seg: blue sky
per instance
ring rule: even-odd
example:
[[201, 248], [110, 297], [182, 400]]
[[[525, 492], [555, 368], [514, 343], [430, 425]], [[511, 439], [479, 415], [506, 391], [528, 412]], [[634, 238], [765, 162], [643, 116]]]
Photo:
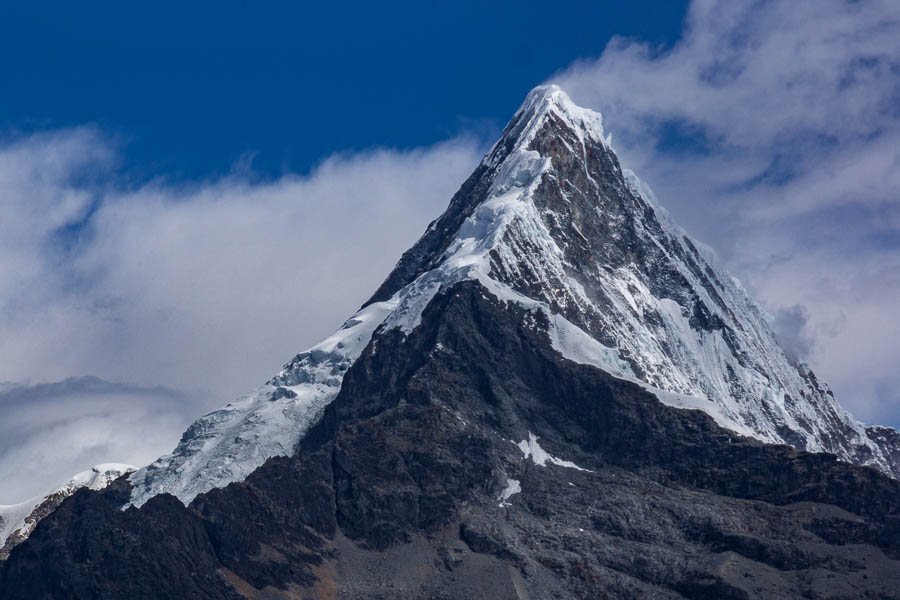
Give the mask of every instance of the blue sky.
[[290, 2], [225, 3], [5, 3], [0, 10], [0, 398], [3, 412], [17, 415], [18, 451], [0, 447], [1, 503], [17, 501], [57, 485], [60, 473], [74, 474], [97, 462], [139, 463], [170, 450], [192, 418], [229, 402], [269, 378], [286, 360], [331, 332], [366, 299], [466, 178], [532, 86], [549, 81], [562, 85], [576, 103], [600, 111], [621, 161], [653, 188], [660, 201], [689, 232], [710, 246], [772, 315], [784, 345], [807, 360], [844, 406], [865, 422], [900, 426], [900, 110], [900, 4], [894, 0], [693, 0], [679, 2], [489, 3], [360, 3], [314, 9]]
[[42, 2], [5, 3], [0, 20], [0, 90], [0, 132], [25, 133], [94, 123], [123, 142], [121, 150], [131, 175], [194, 179], [225, 173], [244, 155], [252, 155], [256, 175], [275, 176], [287, 172], [305, 172], [330, 154], [379, 146], [410, 148], [431, 144], [465, 131], [491, 134], [504, 124], [529, 89], [577, 58], [597, 56], [613, 34], [631, 36], [670, 46], [679, 36], [686, 3], [672, 0], [645, 0], [634, 2], [574, 2], [558, 4], [509, 2], [187, 2], [127, 3], [107, 1], [90, 3]]

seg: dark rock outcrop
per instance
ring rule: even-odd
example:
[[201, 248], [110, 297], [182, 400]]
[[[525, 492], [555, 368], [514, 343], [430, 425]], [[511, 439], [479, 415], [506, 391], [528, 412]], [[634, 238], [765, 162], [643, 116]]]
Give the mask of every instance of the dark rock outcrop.
[[[720, 428], [705, 413], [668, 408], [639, 386], [564, 359], [551, 348], [537, 314], [500, 302], [472, 281], [438, 293], [424, 313], [421, 326], [407, 336], [395, 329], [378, 336], [348, 372], [340, 394], [294, 456], [271, 459], [244, 482], [198, 496], [187, 509], [171, 496], [158, 496], [139, 509], [119, 510], [129, 495], [124, 479], [102, 492], [79, 491], [46, 518], [0, 569], [0, 599], [124, 598], [899, 598], [900, 591], [900, 483], [874, 470], [840, 463], [833, 456], [762, 444]], [[532, 439], [561, 465], [525, 456], [517, 443]], [[503, 497], [514, 479], [520, 491]]]

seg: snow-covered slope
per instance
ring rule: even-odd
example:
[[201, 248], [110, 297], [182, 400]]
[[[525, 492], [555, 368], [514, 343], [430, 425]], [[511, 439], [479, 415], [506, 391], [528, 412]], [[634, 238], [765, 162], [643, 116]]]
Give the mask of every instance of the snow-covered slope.
[[47, 493], [15, 505], [0, 505], [0, 560], [5, 559], [12, 547], [27, 538], [38, 522], [42, 518], [78, 489], [85, 487], [95, 490], [102, 489], [119, 477], [136, 469], [130, 465], [112, 463], [98, 464], [91, 469], [77, 474], [61, 486]]
[[478, 280], [490, 294], [547, 314], [549, 342], [567, 358], [596, 366], [656, 391], [661, 401], [684, 408], [703, 409], [725, 427], [770, 443], [785, 443], [807, 450], [832, 452], [845, 461], [875, 466], [896, 477], [900, 474], [900, 452], [894, 430], [865, 428], [838, 405], [829, 389], [805, 366], [792, 363], [778, 345], [766, 315], [706, 247], [690, 239], [658, 204], [652, 192], [632, 172], [621, 168], [599, 114], [578, 107], [556, 86], [541, 86], [531, 92], [497, 143], [451, 201], [449, 208], [404, 256], [367, 305], [331, 337], [291, 361], [275, 378], [246, 398], [201, 418], [187, 430], [175, 451], [132, 475], [135, 505], [160, 492], [171, 492], [186, 502], [203, 491], [242, 479], [271, 456], [288, 454], [339, 391], [344, 373], [374, 336], [393, 327], [409, 333], [434, 295], [463, 280]]

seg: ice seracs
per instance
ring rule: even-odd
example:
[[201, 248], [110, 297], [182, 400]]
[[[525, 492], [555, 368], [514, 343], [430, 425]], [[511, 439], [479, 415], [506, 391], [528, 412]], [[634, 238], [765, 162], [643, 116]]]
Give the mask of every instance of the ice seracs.
[[369, 342], [374, 331], [396, 307], [395, 301], [370, 304], [352, 317], [336, 332], [318, 344], [294, 357], [275, 377], [249, 395], [199, 419], [186, 430], [175, 450], [134, 473], [130, 479], [133, 486], [131, 503], [139, 507], [158, 493], [171, 493], [187, 504], [198, 494], [243, 479], [270, 457], [291, 454], [300, 438], [320, 416], [323, 409], [337, 395], [345, 372]]

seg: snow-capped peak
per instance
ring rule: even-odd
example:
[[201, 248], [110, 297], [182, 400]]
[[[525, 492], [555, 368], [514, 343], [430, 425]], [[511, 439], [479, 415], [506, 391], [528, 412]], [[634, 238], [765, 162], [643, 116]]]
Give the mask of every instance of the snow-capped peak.
[[[900, 475], [897, 451], [887, 440], [898, 436], [877, 436], [842, 409], [826, 385], [807, 369], [798, 369], [779, 347], [766, 315], [721, 265], [712, 250], [688, 237], [659, 204], [651, 190], [632, 172], [622, 168], [603, 131], [601, 115], [578, 107], [556, 86], [540, 86], [529, 95], [473, 177], [454, 198], [450, 208], [403, 258], [378, 292], [403, 295], [414, 288], [420, 306], [441, 289], [465, 278], [476, 279], [499, 298], [547, 312], [554, 346], [570, 359], [589, 363], [658, 391], [660, 400], [681, 407], [702, 409], [724, 426], [771, 443], [784, 443], [812, 451], [829, 451], [846, 461], [875, 466], [895, 476]], [[575, 348], [564, 341], [578, 340]]]
[[290, 454], [340, 390], [344, 375], [369, 342], [375, 344], [381, 331], [397, 328], [408, 334], [416, 328], [431, 298], [462, 280], [476, 280], [495, 297], [547, 314], [549, 343], [567, 359], [588, 363], [653, 390], [661, 401], [680, 407], [703, 409], [723, 426], [770, 443], [785, 443], [813, 451], [828, 451], [849, 462], [873, 465], [897, 477], [900, 473], [899, 437], [887, 430], [866, 429], [838, 405], [828, 388], [809, 371], [795, 368], [776, 342], [765, 314], [718, 262], [711, 250], [689, 238], [668, 216], [647, 186], [620, 165], [598, 113], [576, 106], [557, 85], [535, 87], [504, 130], [501, 138], [451, 200], [449, 207], [402, 258], [368, 303], [334, 335], [294, 358], [279, 374], [249, 396], [199, 419], [187, 430], [175, 451], [132, 475], [133, 503], [139, 505], [157, 493], [171, 492], [186, 503], [199, 493], [242, 479], [271, 456]]
[[[484, 158], [484, 165], [493, 166], [502, 161], [509, 152], [509, 141], [513, 140], [516, 148], [523, 148], [528, 146], [539, 131], [544, 127], [548, 120], [557, 121], [556, 126], [564, 126], [574, 132], [583, 150], [585, 144], [588, 140], [611, 147], [611, 136], [604, 137], [604, 132], [601, 113], [577, 106], [561, 88], [553, 83], [534, 87], [505, 129], [500, 140]], [[578, 150], [570, 147], [569, 150]]]

